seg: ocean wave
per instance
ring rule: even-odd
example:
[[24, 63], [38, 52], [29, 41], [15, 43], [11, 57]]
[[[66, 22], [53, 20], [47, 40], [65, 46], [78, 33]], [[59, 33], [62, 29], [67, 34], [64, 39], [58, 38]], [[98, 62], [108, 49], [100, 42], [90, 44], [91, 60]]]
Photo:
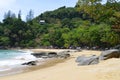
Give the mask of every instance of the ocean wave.
[[[7, 59], [6, 58], [5, 59], [0, 60], [0, 73], [2, 71], [10, 70], [11, 69], [16, 67], [20, 67], [22, 63], [26, 63], [26, 62], [33, 61], [37, 60], [37, 58], [32, 55], [31, 55], [31, 53], [34, 53], [31, 51], [30, 50], [18, 50], [18, 51], [13, 51], [13, 53], [10, 51], [10, 54], [9, 51], [7, 51], [3, 53], [7, 53], [7, 55], [9, 57], [8, 55], [13, 55], [13, 56], [10, 56], [10, 58], [7, 58]], [[4, 55], [6, 56], [6, 54], [3, 54]], [[2, 53], [1, 53], [2, 54]], [[16, 55], [17, 54], [17, 55]]]

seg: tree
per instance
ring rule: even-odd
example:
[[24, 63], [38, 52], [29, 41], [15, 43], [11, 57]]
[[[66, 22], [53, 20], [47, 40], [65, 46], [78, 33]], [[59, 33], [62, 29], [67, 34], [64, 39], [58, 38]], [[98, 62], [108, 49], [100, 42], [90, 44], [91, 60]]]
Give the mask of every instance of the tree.
[[1, 36], [0, 37], [0, 45], [7, 46], [8, 46], [10, 42], [9, 37]]
[[114, 46], [120, 44], [120, 38], [119, 34], [116, 34], [116, 33], [112, 31], [113, 32], [106, 32], [106, 33], [101, 39], [101, 41], [107, 44], [109, 44], [110, 47], [111, 45]]
[[18, 17], [19, 20], [21, 20], [21, 10], [19, 10]]
[[16, 17], [15, 13], [12, 13], [11, 16], [11, 18], [15, 19]]
[[27, 16], [26, 15], [26, 20], [27, 22], [31, 21], [34, 17], [34, 13], [33, 10], [30, 10]]
[[9, 10], [8, 12], [4, 14], [4, 19], [11, 18], [16, 18], [16, 17], [15, 13], [13, 13]]
[[4, 14], [4, 19], [10, 18], [11, 16], [11, 11], [9, 10], [8, 12]]
[[[77, 4], [76, 5], [78, 10], [83, 12], [89, 15], [92, 21], [97, 21], [95, 20], [98, 18], [99, 13], [98, 12], [102, 11], [100, 10], [101, 6], [100, 7], [101, 3], [102, 0], [78, 0]], [[96, 15], [98, 17], [96, 18]]]

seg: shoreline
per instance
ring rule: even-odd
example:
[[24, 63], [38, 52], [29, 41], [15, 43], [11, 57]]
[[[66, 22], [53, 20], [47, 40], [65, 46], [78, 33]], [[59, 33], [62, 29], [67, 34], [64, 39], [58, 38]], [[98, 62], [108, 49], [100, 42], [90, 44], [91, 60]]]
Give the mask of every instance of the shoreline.
[[40, 61], [42, 60], [38, 60], [38, 65], [31, 66], [27, 65], [26, 66], [22, 65], [19, 65], [19, 67], [16, 67], [9, 70], [1, 71], [0, 73], [0, 77], [4, 77], [9, 76], [20, 74], [26, 73], [40, 69], [43, 69], [54, 66], [57, 64], [67, 61], [67, 60], [71, 58], [64, 59], [50, 58], [52, 59], [47, 59]]
[[[113, 58], [105, 61], [101, 61], [100, 63], [96, 65], [82, 66], [78, 66], [76, 62], [75, 63], [76, 57], [77, 57], [84, 54], [85, 55], [90, 55], [94, 54], [96, 55], [100, 55], [101, 52], [99, 51], [84, 50], [80, 52], [77, 52], [71, 53], [71, 57], [66, 60], [66, 59], [62, 61], [58, 61], [54, 63], [55, 62], [50, 62], [48, 65], [48, 63], [44, 66], [40, 68], [39, 66], [33, 68], [29, 68], [30, 70], [30, 71], [23, 73], [12, 75], [10, 76], [0, 77], [0, 80], [28, 80], [26, 79], [33, 80], [62, 80], [60, 79], [69, 80], [88, 80], [86, 79], [93, 80], [120, 80], [120, 76], [119, 78], [120, 72], [120, 59], [115, 59]], [[55, 61], [57, 60], [52, 60]]]
[[[12, 76], [13, 75], [20, 74], [32, 71], [39, 69], [41, 69], [53, 66], [59, 63], [61, 63], [67, 60], [67, 59], [53, 58], [41, 59], [43, 58], [36, 58], [37, 62], [37, 65], [33, 65], [33, 66], [18, 64], [20, 65], [14, 65], [12, 68], [6, 69], [0, 72], [0, 77]], [[66, 51], [64, 50], [55, 50], [57, 49], [53, 50], [41, 49], [23, 49], [20, 51], [25, 51], [28, 50], [33, 52], [33, 54], [37, 52], [37, 53], [44, 52], [57, 52], [57, 53], [62, 51]], [[11, 49], [14, 50], [18, 50], [19, 51], [18, 49]]]
[[62, 63], [70, 59], [71, 58], [65, 59], [57, 59], [53, 58], [55, 59], [50, 59], [45, 61], [43, 64], [35, 66], [29, 67], [28, 67], [26, 72], [29, 72], [34, 71], [40, 69], [38, 70], [48, 68], [56, 65], [60, 63]]

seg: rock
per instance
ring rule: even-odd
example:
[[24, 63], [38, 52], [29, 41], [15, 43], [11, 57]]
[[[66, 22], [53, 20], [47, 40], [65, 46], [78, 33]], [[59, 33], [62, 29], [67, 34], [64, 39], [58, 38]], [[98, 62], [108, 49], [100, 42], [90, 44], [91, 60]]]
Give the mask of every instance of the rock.
[[99, 62], [99, 57], [95, 55], [89, 56], [91, 57], [85, 57], [84, 55], [82, 56], [77, 57], [76, 62], [80, 63], [77, 65], [89, 65], [98, 64]]
[[70, 51], [63, 51], [59, 53], [58, 52], [58, 57], [66, 59], [64, 58], [66, 58], [70, 57], [70, 53], [69, 55]]
[[103, 51], [99, 57], [99, 60], [106, 60], [112, 58], [120, 58], [120, 50], [116, 49], [113, 49], [109, 50]]
[[57, 57], [57, 53], [55, 52], [49, 52], [48, 55], [49, 58], [52, 58], [55, 57], [53, 58]]
[[58, 58], [56, 57], [62, 58], [66, 58], [70, 57], [70, 54], [68, 54], [72, 52], [70, 51], [63, 51], [58, 53], [56, 52], [45, 52], [37, 53], [33, 53], [31, 54], [37, 58], [46, 58], [44, 59], [49, 58]]
[[78, 52], [82, 51], [81, 47], [76, 47], [76, 49]]
[[41, 58], [47, 59], [48, 57], [46, 54], [45, 56], [41, 56]]
[[37, 58], [41, 58], [42, 56], [46, 56], [48, 54], [44, 52], [40, 52], [42, 53], [33, 53], [31, 54]]
[[63, 54], [59, 55], [60, 58], [64, 58], [65, 59], [71, 56], [69, 55], [71, 54]]
[[118, 46], [113, 47], [113, 49], [119, 49], [120, 51], [120, 45], [116, 45]]
[[62, 51], [58, 53], [58, 55], [65, 54], [67, 54], [71, 52], [72, 51], [67, 50], [69, 51]]
[[37, 65], [37, 63], [36, 65], [37, 61], [29, 61], [31, 62], [24, 63], [21, 65], [25, 65], [32, 66]]
[[43, 52], [39, 53], [33, 53], [31, 54], [37, 58], [50, 58], [57, 57], [57, 53], [55, 52]]
[[85, 57], [83, 54], [82, 56], [78, 56], [76, 60], [75, 61], [77, 62], [81, 62]]
[[70, 54], [65, 54], [66, 57], [70, 57]]

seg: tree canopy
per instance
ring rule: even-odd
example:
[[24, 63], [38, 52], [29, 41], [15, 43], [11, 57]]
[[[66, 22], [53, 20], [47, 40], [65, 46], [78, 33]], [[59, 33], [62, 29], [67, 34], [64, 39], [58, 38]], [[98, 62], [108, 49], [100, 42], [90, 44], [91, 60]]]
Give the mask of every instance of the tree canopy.
[[21, 20], [21, 16], [22, 12], [21, 10], [19, 11], [17, 16], [11, 11], [7, 11], [9, 12], [5, 13], [3, 22], [0, 22], [0, 46], [8, 48], [11, 47], [23, 47], [21, 48], [28, 47], [47, 47], [51, 46], [59, 48], [65, 48], [74, 47], [81, 46], [79, 47], [90, 46], [88, 47], [98, 46], [102, 48], [116, 46], [114, 45], [120, 44], [120, 1], [114, 0], [109, 0], [104, 4], [101, 3], [101, 0], [78, 0], [77, 4], [73, 7], [66, 7], [64, 6], [52, 11], [47, 11], [34, 18], [34, 14], [32, 10], [29, 11], [27, 16], [26, 17], [26, 22]]

